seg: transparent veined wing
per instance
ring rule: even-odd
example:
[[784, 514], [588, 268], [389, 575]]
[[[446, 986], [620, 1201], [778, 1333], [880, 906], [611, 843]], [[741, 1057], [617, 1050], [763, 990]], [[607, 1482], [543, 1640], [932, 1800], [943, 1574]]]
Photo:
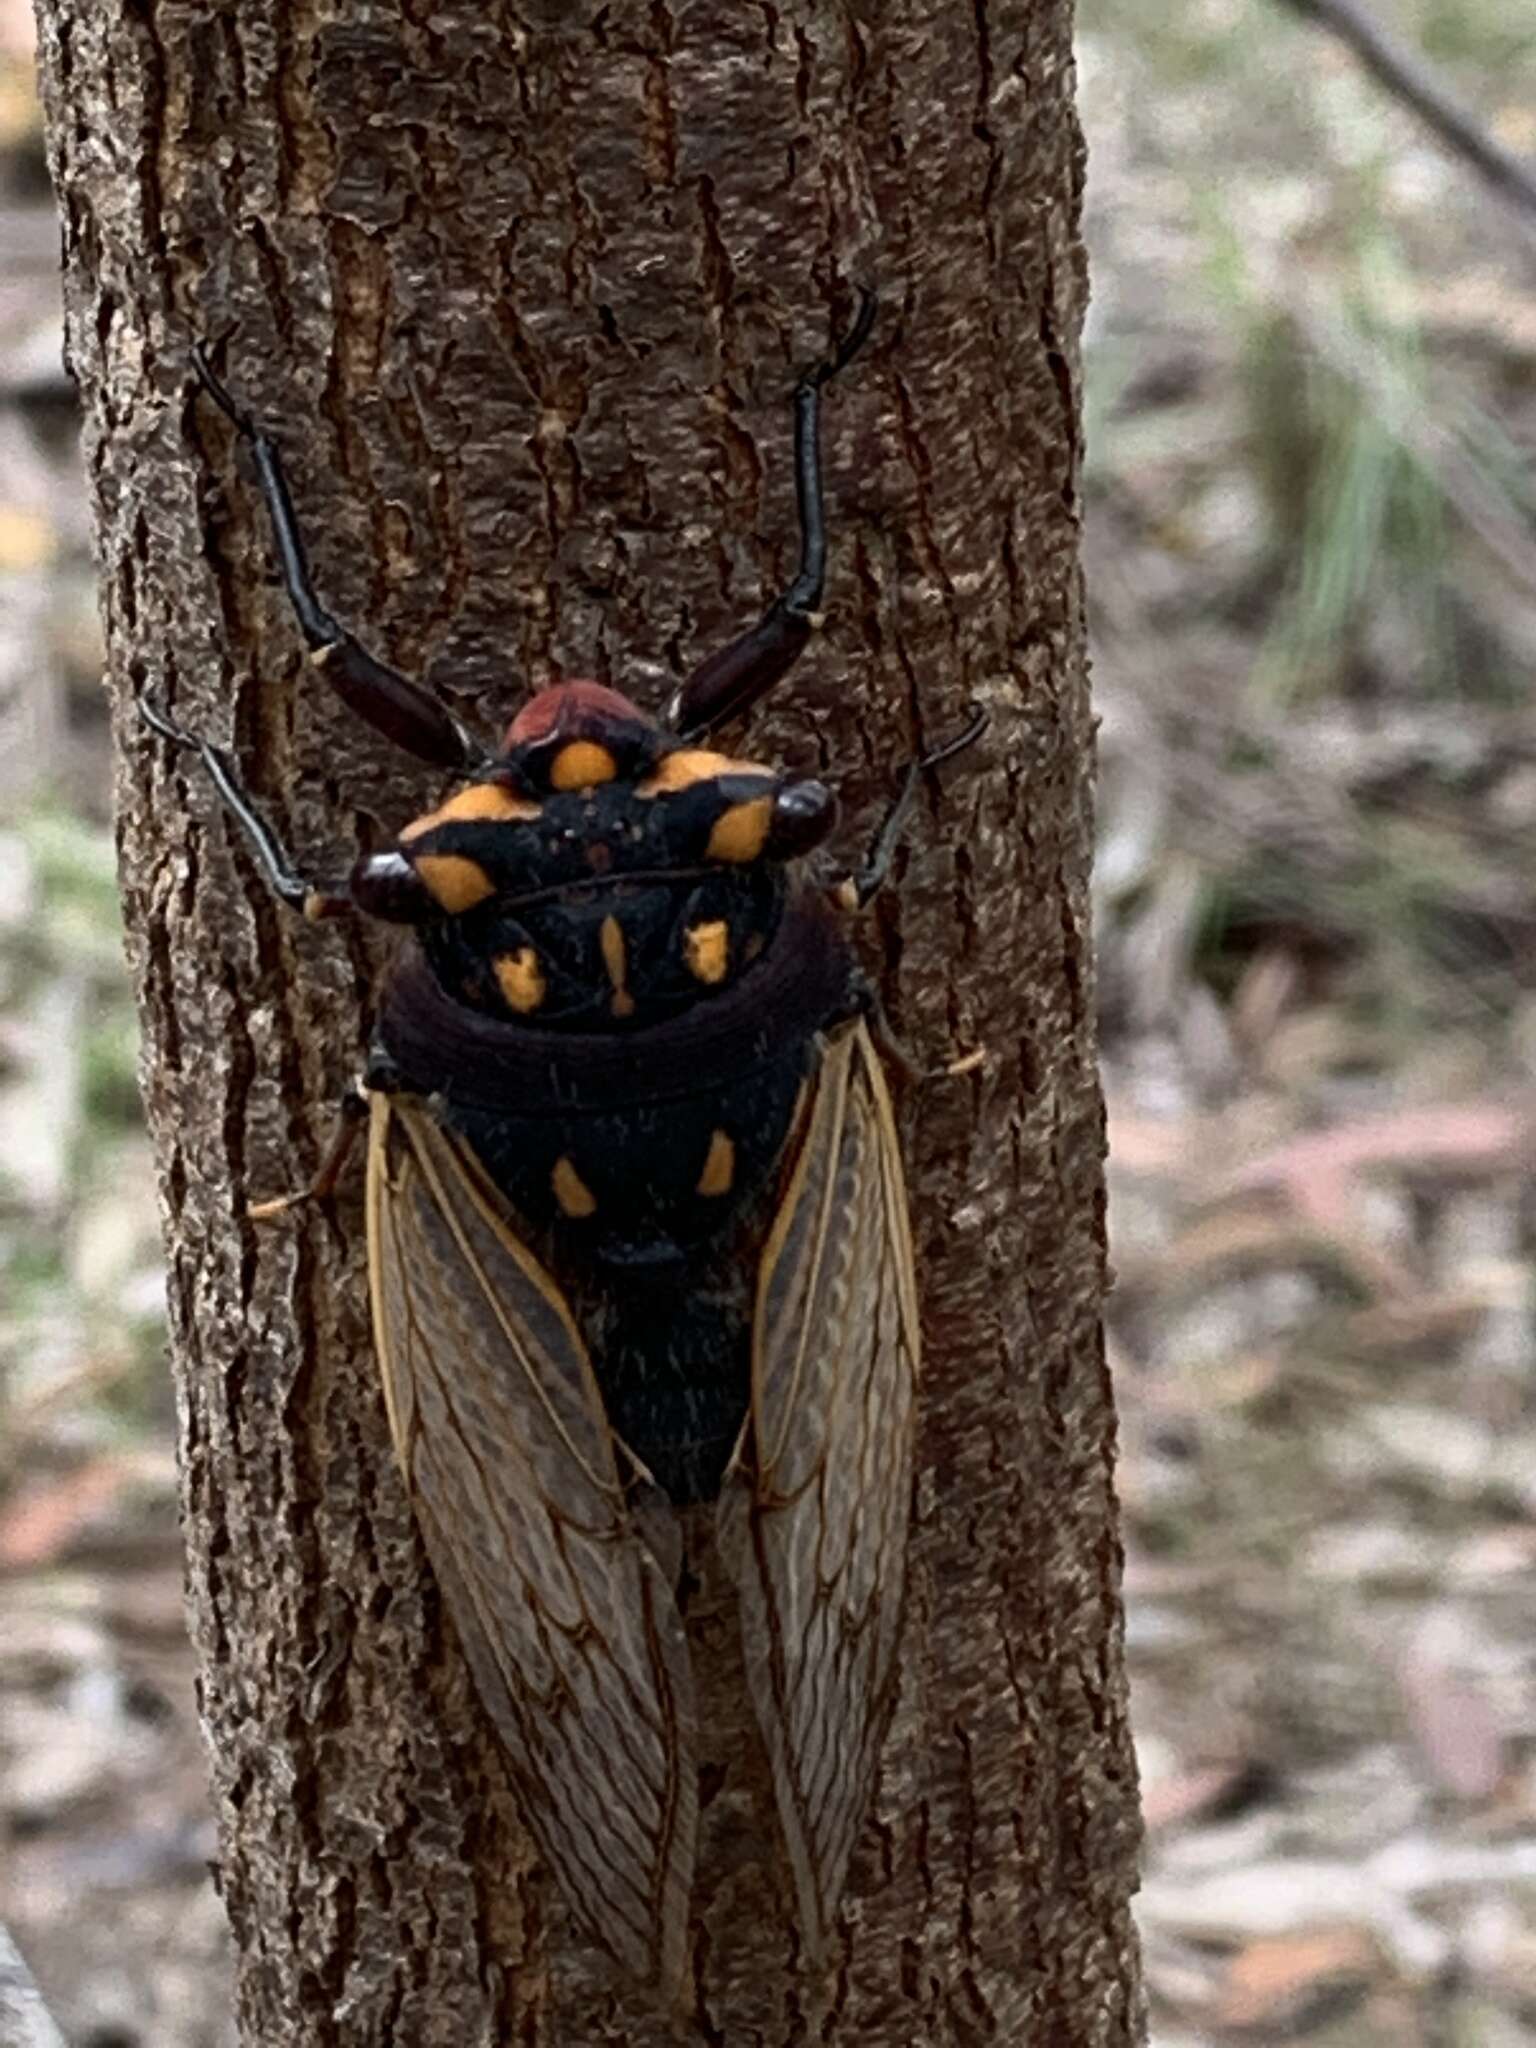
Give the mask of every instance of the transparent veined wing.
[[635, 1974], [676, 1984], [683, 1965], [696, 1835], [694, 1711], [689, 1659], [673, 1586], [637, 1523], [637, 1480], [608, 1426], [588, 1353], [558, 1287], [516, 1234], [497, 1192], [468, 1148], [410, 1099], [372, 1096], [367, 1203], [373, 1318], [392, 1434], [430, 1558], [486, 1708], [507, 1753], [528, 1828], [583, 1928]]
[[749, 1686], [769, 1752], [803, 1933], [813, 1953], [823, 1948], [837, 1911], [852, 1850], [872, 1793], [892, 1697], [910, 1507], [919, 1335], [912, 1249], [897, 1139], [888, 1091], [866, 1028], [859, 1020], [826, 1041], [794, 1165], [761, 1262], [755, 1316], [752, 1408], [721, 1509], [721, 1545], [739, 1584]]

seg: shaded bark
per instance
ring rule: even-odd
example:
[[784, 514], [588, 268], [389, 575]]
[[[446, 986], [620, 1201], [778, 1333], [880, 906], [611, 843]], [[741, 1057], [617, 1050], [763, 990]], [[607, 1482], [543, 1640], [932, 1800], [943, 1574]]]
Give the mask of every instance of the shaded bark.
[[393, 1473], [367, 1334], [359, 1201], [278, 1230], [251, 1227], [241, 1204], [306, 1178], [361, 1050], [381, 949], [367, 934], [294, 926], [263, 892], [200, 777], [144, 734], [128, 700], [149, 686], [191, 727], [238, 749], [265, 804], [309, 865], [333, 874], [437, 793], [360, 734], [310, 678], [226, 424], [193, 396], [188, 339], [209, 335], [253, 411], [282, 430], [326, 599], [380, 654], [428, 678], [463, 719], [492, 734], [527, 689], [558, 674], [602, 674], [658, 706], [683, 670], [748, 619], [793, 562], [788, 386], [869, 277], [886, 300], [875, 342], [826, 407], [833, 560], [827, 632], [752, 731], [753, 753], [821, 771], [844, 792], [853, 846], [905, 758], [987, 704], [991, 734], [927, 799], [865, 940], [897, 1030], [925, 1067], [982, 1046], [984, 1066], [913, 1093], [906, 1112], [928, 1344], [902, 1697], [825, 1993], [800, 1983], [765, 1831], [733, 1825], [732, 1774], [746, 1771], [727, 1626], [696, 1615], [709, 1741], [691, 2039], [1129, 2043], [1139, 2022], [1129, 1915], [1137, 1826], [1120, 1657], [1110, 1400], [1097, 1319], [1103, 1276], [1101, 1144], [1087, 922], [1089, 728], [1078, 570], [1079, 145], [1064, 1], [803, 0], [781, 7], [184, 4], [41, 1], [43, 69], [64, 231], [69, 355], [85, 401], [121, 759], [123, 881], [169, 1237], [191, 1598], [246, 2039], [267, 2044], [668, 2041], [669, 2026], [570, 1938], [517, 1823]]

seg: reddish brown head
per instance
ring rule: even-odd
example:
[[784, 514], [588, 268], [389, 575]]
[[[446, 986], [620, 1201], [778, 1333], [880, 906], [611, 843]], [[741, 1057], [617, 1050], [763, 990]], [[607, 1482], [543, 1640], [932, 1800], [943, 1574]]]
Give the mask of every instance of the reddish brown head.
[[503, 747], [508, 751], [550, 739], [580, 738], [602, 740], [614, 729], [660, 733], [660, 729], [623, 694], [602, 683], [589, 680], [569, 680], [542, 689], [521, 708], [506, 730]]
[[525, 787], [538, 793], [591, 787], [644, 775], [679, 742], [620, 692], [593, 680], [572, 680], [542, 689], [521, 709], [506, 730], [503, 757]]

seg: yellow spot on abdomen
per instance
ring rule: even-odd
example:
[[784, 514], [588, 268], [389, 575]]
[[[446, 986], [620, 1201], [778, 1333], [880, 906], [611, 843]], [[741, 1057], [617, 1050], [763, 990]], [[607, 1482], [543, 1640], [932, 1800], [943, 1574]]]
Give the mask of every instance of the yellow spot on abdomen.
[[414, 820], [399, 833], [399, 840], [408, 843], [443, 825], [456, 822], [529, 822], [540, 815], [540, 806], [499, 784], [479, 784], [457, 793], [437, 809]]
[[562, 747], [552, 760], [549, 772], [551, 786], [556, 790], [567, 791], [589, 788], [616, 779], [617, 767], [614, 757], [607, 748], [596, 742], [585, 740], [572, 740]]
[[729, 962], [729, 931], [724, 920], [708, 920], [687, 928], [684, 941], [686, 965], [695, 978], [706, 984], [716, 985], [725, 979]]
[[715, 822], [706, 847], [706, 858], [734, 863], [750, 862], [759, 856], [767, 839], [772, 813], [773, 799], [770, 794], [731, 805]]
[[547, 982], [536, 950], [530, 946], [524, 946], [509, 954], [496, 957], [493, 963], [498, 984], [509, 1007], [522, 1014], [530, 1013], [541, 1005], [547, 993]]
[[697, 1194], [707, 1197], [718, 1197], [730, 1192], [734, 1177], [735, 1154], [733, 1140], [722, 1130], [716, 1129], [712, 1135], [708, 1154], [696, 1188]]
[[461, 914], [494, 894], [495, 886], [479, 864], [464, 856], [448, 854], [425, 854], [415, 861], [416, 870], [429, 891], [445, 912], [454, 915]]
[[596, 1198], [580, 1177], [569, 1157], [563, 1156], [555, 1163], [551, 1178], [554, 1195], [563, 1213], [570, 1218], [586, 1218], [595, 1213], [597, 1205]]
[[613, 991], [610, 1008], [615, 1017], [626, 1017], [634, 1013], [635, 1003], [627, 988], [627, 948], [623, 929], [617, 918], [612, 915], [605, 917], [600, 928], [600, 944], [603, 960]]

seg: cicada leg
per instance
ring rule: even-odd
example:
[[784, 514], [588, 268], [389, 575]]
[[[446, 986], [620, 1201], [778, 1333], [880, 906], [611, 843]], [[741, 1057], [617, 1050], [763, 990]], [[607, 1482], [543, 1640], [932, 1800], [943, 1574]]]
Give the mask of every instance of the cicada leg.
[[285, 1195], [247, 1203], [246, 1214], [252, 1222], [267, 1223], [306, 1205], [326, 1203], [332, 1199], [369, 1114], [367, 1095], [364, 1087], [354, 1086], [340, 1099], [330, 1140], [317, 1172], [308, 1184]]
[[202, 343], [192, 346], [192, 361], [200, 382], [251, 452], [275, 540], [285, 588], [314, 662], [353, 712], [409, 754], [434, 765], [460, 772], [478, 769], [491, 759], [486, 749], [427, 690], [375, 658], [322, 606], [314, 590], [305, 549], [278, 445], [237, 402], [213, 370]]
[[[966, 749], [979, 738], [989, 722], [988, 713], [977, 707], [965, 729], [957, 736], [910, 763], [860, 866], [829, 883], [829, 893], [840, 908], [851, 913], [862, 910], [871, 902], [888, 877], [922, 775]], [[908, 1052], [887, 1018], [878, 988], [861, 973], [855, 984], [855, 997], [875, 1046], [890, 1067], [908, 1084], [963, 1074], [985, 1063], [985, 1049], [974, 1049], [935, 1069], [922, 1069]]]
[[223, 802], [245, 838], [266, 881], [280, 900], [312, 921], [360, 912], [398, 923], [419, 924], [438, 914], [440, 908], [412, 865], [398, 849], [364, 857], [355, 864], [350, 881], [341, 885], [320, 885], [303, 874], [243, 786], [230, 755], [181, 727], [149, 698], [137, 699], [139, 714], [161, 736], [199, 756]]
[[242, 832], [262, 874], [277, 897], [310, 920], [349, 913], [354, 906], [346, 889], [321, 885], [302, 874], [274, 830], [245, 791], [231, 757], [221, 749], [191, 733], [173, 721], [148, 697], [137, 698], [138, 713], [152, 729], [175, 745], [198, 754], [223, 803]]
[[669, 723], [685, 738], [696, 739], [750, 709], [781, 679], [802, 652], [815, 625], [824, 590], [827, 555], [827, 539], [819, 434], [821, 392], [864, 345], [875, 319], [878, 302], [874, 290], [860, 286], [860, 305], [851, 328], [830, 355], [802, 375], [795, 389], [795, 464], [801, 552], [797, 575], [750, 629], [696, 667], [676, 692], [669, 708]]
[[371, 1096], [401, 1092], [405, 1083], [395, 1062], [377, 1044], [370, 1052], [363, 1073], [338, 1101], [329, 1142], [319, 1167], [308, 1184], [285, 1195], [247, 1204], [246, 1214], [252, 1221], [266, 1223], [305, 1205], [328, 1203], [334, 1196], [363, 1127], [369, 1122]]
[[970, 722], [960, 734], [911, 762], [861, 865], [832, 884], [834, 899], [844, 908], [857, 911], [867, 906], [887, 879], [923, 773], [934, 768], [971, 746], [982, 734], [990, 721], [987, 711], [975, 707]]

